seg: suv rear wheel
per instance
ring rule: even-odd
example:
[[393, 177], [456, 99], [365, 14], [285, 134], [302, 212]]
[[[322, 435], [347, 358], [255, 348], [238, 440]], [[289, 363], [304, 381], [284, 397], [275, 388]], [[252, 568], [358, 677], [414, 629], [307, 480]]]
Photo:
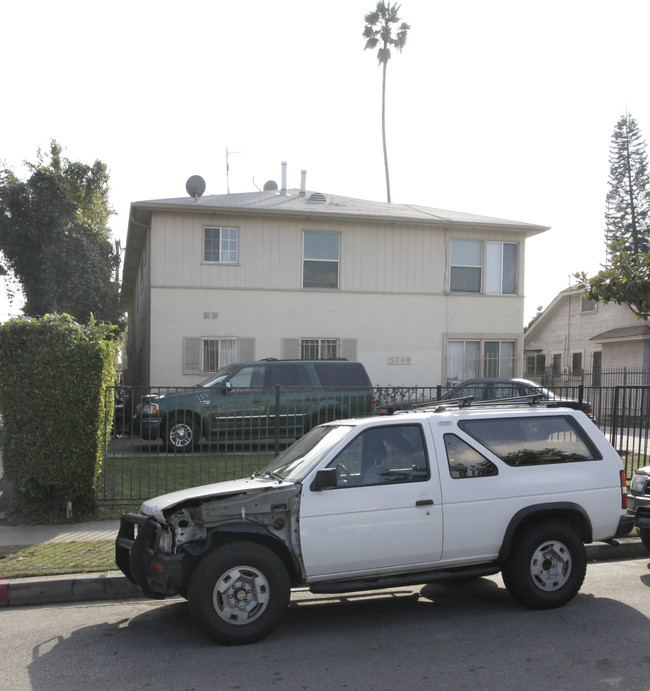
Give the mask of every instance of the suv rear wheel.
[[290, 598], [290, 583], [287, 571], [280, 558], [265, 546], [250, 542], [238, 542], [221, 545], [205, 557], [197, 567], [191, 579], [188, 592], [188, 602], [191, 615], [206, 633], [221, 643], [230, 644], [250, 643], [259, 640], [275, 628], [286, 612]]
[[571, 600], [579, 591], [586, 573], [586, 555], [582, 540], [572, 528], [562, 523], [544, 522], [534, 526], [521, 535], [516, 541], [508, 561], [501, 572], [508, 592], [519, 601], [533, 608], [542, 609], [559, 607]]

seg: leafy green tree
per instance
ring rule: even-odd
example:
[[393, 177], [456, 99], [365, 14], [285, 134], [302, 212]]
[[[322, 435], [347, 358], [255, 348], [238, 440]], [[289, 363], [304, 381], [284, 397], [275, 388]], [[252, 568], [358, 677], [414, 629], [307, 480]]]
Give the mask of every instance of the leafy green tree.
[[648, 251], [650, 247], [650, 185], [646, 147], [635, 119], [627, 113], [618, 120], [611, 139], [610, 150], [610, 162], [609, 189], [606, 200], [606, 242], [609, 262], [611, 255], [610, 245], [616, 240], [618, 248], [637, 254]]
[[611, 242], [610, 248], [610, 263], [596, 275], [590, 278], [583, 272], [574, 275], [587, 290], [586, 296], [595, 302], [623, 304], [628, 305], [637, 318], [647, 321], [650, 314], [650, 251], [635, 254], [625, 249], [625, 240]]
[[377, 56], [379, 63], [382, 67], [382, 135], [385, 171], [387, 196], [387, 201], [391, 203], [389, 171], [386, 138], [385, 115], [386, 80], [387, 65], [391, 55], [391, 46], [401, 52], [405, 44], [408, 30], [412, 27], [404, 22], [397, 26], [400, 21], [398, 14], [401, 6], [380, 1], [377, 5], [375, 10], [365, 15], [365, 24], [363, 36], [366, 40], [365, 49], [374, 49], [379, 45]]
[[21, 180], [8, 168], [0, 172], [0, 247], [6, 266], [17, 277], [25, 297], [24, 312], [31, 316], [41, 316], [50, 313], [69, 313], [81, 322], [88, 322], [93, 314], [96, 320], [118, 323], [120, 319], [118, 284], [115, 276], [119, 258], [110, 239], [108, 224], [111, 212], [108, 201], [109, 177], [105, 164], [98, 160], [91, 166], [62, 157], [62, 148], [56, 141], [52, 141], [48, 161], [39, 150], [36, 163], [26, 163], [31, 174], [27, 180]]

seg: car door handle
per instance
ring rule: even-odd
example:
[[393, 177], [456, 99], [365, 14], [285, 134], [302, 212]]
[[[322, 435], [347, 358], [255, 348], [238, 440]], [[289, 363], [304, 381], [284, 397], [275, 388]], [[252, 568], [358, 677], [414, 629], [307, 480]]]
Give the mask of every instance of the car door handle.
[[417, 500], [415, 505], [418, 506], [424, 506], [433, 505], [434, 503], [435, 502], [431, 499], [428, 499], [424, 500]]

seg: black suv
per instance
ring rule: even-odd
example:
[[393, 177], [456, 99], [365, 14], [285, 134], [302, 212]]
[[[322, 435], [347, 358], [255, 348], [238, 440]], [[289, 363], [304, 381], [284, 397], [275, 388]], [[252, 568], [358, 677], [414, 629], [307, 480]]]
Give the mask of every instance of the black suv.
[[297, 438], [317, 424], [338, 418], [367, 416], [373, 412], [373, 390], [363, 364], [342, 359], [326, 360], [266, 360], [228, 365], [194, 388], [183, 388], [157, 396], [149, 396], [139, 405], [133, 420], [134, 430], [147, 440], [162, 438], [169, 452], [186, 451], [195, 448], [201, 438], [217, 441], [229, 441], [246, 438], [269, 439], [278, 435], [283, 438]]

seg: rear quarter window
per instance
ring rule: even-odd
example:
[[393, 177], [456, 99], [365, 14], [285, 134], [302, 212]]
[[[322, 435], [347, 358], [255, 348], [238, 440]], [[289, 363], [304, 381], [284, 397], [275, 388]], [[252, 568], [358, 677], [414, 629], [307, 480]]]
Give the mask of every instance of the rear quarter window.
[[458, 424], [459, 428], [475, 439], [510, 466], [528, 466], [599, 460], [603, 457], [582, 429], [572, 418], [564, 416], [541, 417], [532, 416], [526, 417], [461, 420]]
[[370, 387], [370, 380], [363, 366], [359, 363], [340, 363], [333, 362], [329, 363], [314, 363], [314, 369], [322, 386], [335, 387]]

